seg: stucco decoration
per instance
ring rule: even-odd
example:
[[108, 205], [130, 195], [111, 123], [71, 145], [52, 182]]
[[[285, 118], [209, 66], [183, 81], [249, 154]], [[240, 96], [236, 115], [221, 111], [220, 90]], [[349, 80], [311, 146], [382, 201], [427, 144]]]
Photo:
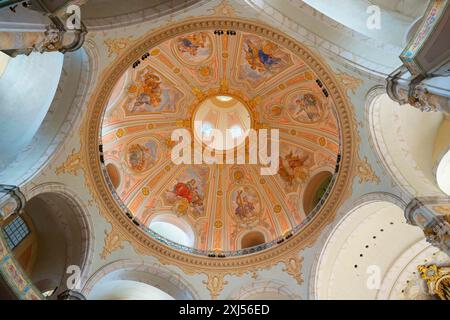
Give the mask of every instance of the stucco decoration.
[[118, 233], [113, 229], [109, 232], [105, 230], [105, 234], [106, 236], [104, 240], [104, 245], [103, 250], [100, 256], [102, 259], [106, 259], [112, 252], [124, 248], [123, 245], [123, 239], [120, 233]]
[[128, 47], [130, 46], [130, 45], [133, 41], [133, 37], [129, 37], [114, 39], [106, 39], [104, 42], [105, 44], [108, 48], [108, 56], [109, 58], [115, 55], [116, 57]]
[[359, 178], [359, 182], [360, 184], [364, 182], [372, 182], [378, 184], [380, 183], [380, 178], [376, 175], [369, 162], [368, 161], [367, 156], [364, 156], [364, 159], [359, 159], [359, 160], [357, 164], [357, 174]]
[[337, 79], [344, 87], [346, 91], [351, 91], [352, 94], [356, 94], [356, 92], [361, 85], [363, 84], [363, 80], [350, 75], [348, 73], [344, 72], [340, 72], [336, 74]]
[[80, 152], [75, 152], [76, 149], [72, 149], [72, 151], [65, 161], [58, 167], [57, 167], [55, 171], [56, 175], [60, 175], [65, 173], [69, 173], [76, 176], [78, 175], [78, 171], [82, 169], [83, 162], [81, 160], [81, 156]]
[[300, 285], [304, 282], [301, 271], [303, 259], [305, 259], [303, 257], [295, 256], [289, 258], [285, 259], [284, 263], [286, 267], [283, 270], [293, 277], [297, 282]]
[[218, 274], [213, 273], [209, 273], [208, 276], [207, 280], [204, 280], [203, 283], [205, 284], [211, 295], [211, 299], [216, 300], [226, 284], [228, 284], [228, 281], [224, 280], [224, 274], [222, 273], [216, 273]]

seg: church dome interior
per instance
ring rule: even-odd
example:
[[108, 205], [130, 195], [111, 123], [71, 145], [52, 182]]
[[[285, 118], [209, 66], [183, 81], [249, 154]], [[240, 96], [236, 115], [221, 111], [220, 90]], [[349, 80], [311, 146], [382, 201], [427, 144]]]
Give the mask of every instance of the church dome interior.
[[129, 0], [0, 0], [0, 239], [0, 300], [172, 300], [166, 314], [199, 315], [191, 300], [288, 300], [298, 310], [297, 300], [450, 300], [450, 15], [450, 1], [444, 0]]
[[[138, 65], [130, 66], [115, 85], [104, 111], [101, 140], [106, 171], [114, 191], [136, 220], [153, 232], [154, 220], [161, 216], [158, 227], [164, 234], [155, 235], [170, 239], [171, 231], [160, 228], [163, 221], [182, 220], [186, 227], [178, 229], [193, 233], [192, 247], [201, 251], [237, 251], [243, 248], [243, 240], [247, 234], [257, 230], [261, 236], [259, 243], [271, 246], [287, 234], [298, 232], [320, 209], [319, 203], [324, 201], [334, 174], [340, 149], [339, 130], [333, 100], [322, 91], [320, 78], [295, 54], [265, 38], [242, 32], [226, 38], [214, 36], [214, 30], [204, 30], [174, 37], [153, 48], [149, 48], [141, 54], [149, 56]], [[279, 174], [264, 177], [260, 175], [260, 163], [250, 163], [250, 153], [259, 146], [251, 143], [249, 136], [250, 128], [279, 129]], [[193, 154], [189, 163], [173, 167], [171, 151], [175, 143], [170, 135], [178, 127], [182, 127], [192, 137], [189, 142], [210, 150], [223, 160], [228, 152], [243, 154], [241, 162], [233, 153], [230, 163], [196, 164]], [[210, 139], [214, 129], [223, 134], [221, 139]], [[203, 153], [194, 146], [191, 153]], [[233, 139], [226, 139], [227, 129]]]

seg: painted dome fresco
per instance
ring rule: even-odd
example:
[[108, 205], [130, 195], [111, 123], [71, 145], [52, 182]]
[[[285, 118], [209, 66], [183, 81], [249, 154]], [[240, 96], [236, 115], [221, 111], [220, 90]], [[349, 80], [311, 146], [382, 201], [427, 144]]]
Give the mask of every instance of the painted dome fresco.
[[[171, 245], [195, 252], [219, 251], [244, 253], [249, 250], [263, 249], [276, 244], [280, 238], [301, 230], [319, 210], [332, 184], [340, 150], [339, 131], [334, 104], [320, 80], [308, 65], [292, 52], [262, 36], [239, 31], [221, 33], [214, 30], [203, 30], [176, 36], [143, 53], [142, 58], [127, 69], [115, 85], [104, 112], [102, 135], [104, 169], [111, 189], [124, 210], [145, 227], [149, 235]], [[190, 145], [195, 146], [203, 138], [199, 145], [220, 158], [230, 151], [244, 154], [244, 161], [231, 163], [174, 163], [171, 152], [178, 142], [187, 138], [173, 139], [172, 133], [179, 128], [192, 137]], [[262, 175], [260, 169], [265, 165], [247, 161], [251, 151], [249, 131], [278, 130], [278, 170], [272, 175]], [[229, 132], [236, 143], [229, 145], [229, 140], [205, 139], [212, 131]], [[197, 151], [193, 147], [192, 159]]]

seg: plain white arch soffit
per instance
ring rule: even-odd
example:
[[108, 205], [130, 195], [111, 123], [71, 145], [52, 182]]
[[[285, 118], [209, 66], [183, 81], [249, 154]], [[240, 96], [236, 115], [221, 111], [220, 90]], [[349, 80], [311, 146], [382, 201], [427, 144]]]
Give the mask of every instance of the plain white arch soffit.
[[379, 273], [381, 281], [391, 264], [404, 252], [408, 250], [415, 243], [423, 238], [423, 233], [419, 228], [408, 225], [404, 219], [403, 210], [395, 204], [385, 201], [377, 201], [364, 204], [353, 210], [335, 227], [328, 239], [320, 256], [316, 273], [315, 286], [316, 298], [321, 299], [376, 299], [377, 290], [367, 285], [368, 271], [376, 268]]

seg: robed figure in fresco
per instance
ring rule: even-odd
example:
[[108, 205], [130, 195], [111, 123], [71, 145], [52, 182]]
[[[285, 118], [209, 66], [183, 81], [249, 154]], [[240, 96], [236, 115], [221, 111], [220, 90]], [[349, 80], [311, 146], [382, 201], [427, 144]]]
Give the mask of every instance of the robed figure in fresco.
[[207, 37], [205, 33], [201, 32], [199, 33], [195, 33], [179, 38], [178, 43], [178, 50], [182, 53], [187, 53], [192, 56], [196, 56], [198, 54], [198, 50], [202, 48], [202, 49], [206, 47], [207, 39]]
[[282, 60], [274, 56], [274, 49], [277, 47], [272, 43], [268, 42], [263, 45], [259, 47], [249, 40], [245, 43], [247, 44], [246, 59], [250, 66], [252, 70], [256, 70], [259, 72], [263, 72], [267, 70], [270, 70], [272, 66], [276, 65]]
[[237, 206], [235, 210], [235, 213], [238, 217], [243, 218], [249, 217], [253, 215], [254, 213], [255, 207], [253, 203], [248, 199], [247, 195], [243, 194], [243, 190], [239, 190], [237, 191], [236, 202]]
[[203, 198], [198, 189], [196, 179], [192, 179], [186, 182], [177, 182], [170, 193], [183, 202], [187, 202], [191, 206], [194, 208], [201, 208], [203, 205]]
[[160, 105], [161, 101], [161, 93], [162, 95], [161, 86], [161, 81], [160, 77], [148, 71], [144, 76], [141, 85], [138, 89], [138, 93], [136, 102], [135, 103], [135, 107], [143, 104], [147, 104], [155, 107]]
[[292, 115], [294, 119], [299, 121], [314, 122], [318, 121], [321, 117], [321, 112], [319, 103], [316, 97], [313, 94], [307, 93], [300, 96], [300, 97], [295, 100], [295, 107], [292, 107], [294, 111]]
[[309, 158], [309, 155], [302, 155], [296, 154], [291, 150], [288, 154], [284, 156], [285, 157], [280, 156], [280, 160], [279, 174], [282, 179], [287, 183], [289, 187], [291, 187], [298, 183], [300, 183], [306, 180], [307, 176], [306, 164]]

